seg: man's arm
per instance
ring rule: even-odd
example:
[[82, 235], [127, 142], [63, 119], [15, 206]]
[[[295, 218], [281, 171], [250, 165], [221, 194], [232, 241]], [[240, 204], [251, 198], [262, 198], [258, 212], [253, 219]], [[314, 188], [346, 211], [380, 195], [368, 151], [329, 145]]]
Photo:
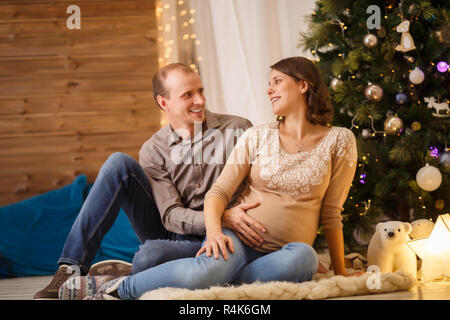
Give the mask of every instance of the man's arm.
[[196, 211], [185, 207], [181, 200], [181, 196], [172, 181], [163, 163], [162, 159], [158, 159], [157, 152], [148, 152], [143, 147], [139, 153], [139, 161], [149, 179], [153, 197], [157, 207], [161, 216], [162, 223], [167, 230], [179, 234], [188, 234], [205, 235], [205, 230], [203, 211]]

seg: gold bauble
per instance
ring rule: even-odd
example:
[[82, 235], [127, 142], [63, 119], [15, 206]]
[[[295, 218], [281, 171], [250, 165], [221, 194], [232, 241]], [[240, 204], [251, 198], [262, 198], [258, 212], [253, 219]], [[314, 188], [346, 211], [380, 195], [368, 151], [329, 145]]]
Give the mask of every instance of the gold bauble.
[[419, 131], [421, 128], [421, 123], [417, 121], [414, 121], [411, 125], [411, 129], [414, 131]]
[[440, 199], [438, 199], [435, 203], [435, 209], [439, 211], [443, 210], [445, 205], [445, 204], [444, 200]]
[[387, 134], [394, 135], [398, 134], [401, 130], [403, 130], [403, 120], [396, 115], [395, 116], [391, 116], [386, 119], [384, 123], [384, 130], [385, 130]]
[[373, 84], [369, 84], [365, 89], [364, 94], [367, 100], [371, 102], [377, 102], [381, 100], [383, 96], [383, 90], [379, 85]]
[[386, 35], [386, 28], [384, 26], [380, 26], [379, 30], [378, 28], [377, 31], [377, 36], [381, 38], [384, 38]]

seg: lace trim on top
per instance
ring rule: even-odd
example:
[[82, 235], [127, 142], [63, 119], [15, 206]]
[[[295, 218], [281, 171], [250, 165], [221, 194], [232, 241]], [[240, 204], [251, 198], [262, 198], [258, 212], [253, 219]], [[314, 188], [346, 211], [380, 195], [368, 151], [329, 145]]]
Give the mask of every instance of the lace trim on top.
[[[338, 158], [344, 156], [348, 161], [348, 165], [352, 166], [354, 162], [356, 151], [351, 140], [352, 138], [348, 131], [344, 128], [332, 127], [325, 137], [321, 141], [318, 145], [311, 150], [294, 154], [287, 153], [280, 144], [278, 127], [278, 123], [274, 122], [256, 130], [256, 140], [250, 139], [250, 149], [256, 146], [258, 158], [257, 161], [260, 167], [260, 176], [267, 184], [268, 188], [287, 193], [294, 196], [301, 192], [306, 193], [310, 191], [311, 187], [320, 185], [327, 172], [328, 164], [331, 159], [331, 155], [335, 153]], [[270, 153], [267, 149], [261, 152], [257, 145], [262, 146], [270, 145]], [[338, 140], [339, 133], [343, 133], [339, 139]]]

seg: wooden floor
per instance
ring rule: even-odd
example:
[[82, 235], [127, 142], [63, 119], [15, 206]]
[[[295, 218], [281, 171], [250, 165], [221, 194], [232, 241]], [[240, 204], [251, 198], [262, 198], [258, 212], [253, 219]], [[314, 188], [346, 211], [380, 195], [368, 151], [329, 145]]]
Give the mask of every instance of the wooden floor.
[[[400, 291], [391, 293], [371, 295], [353, 296], [349, 297], [337, 298], [331, 300], [415, 300], [450, 300], [450, 282], [436, 283], [423, 284], [408, 291]], [[29, 300], [33, 298], [34, 293], [45, 287], [50, 281], [53, 276], [42, 276], [40, 277], [30, 277], [1, 279], [0, 282], [0, 300]]]

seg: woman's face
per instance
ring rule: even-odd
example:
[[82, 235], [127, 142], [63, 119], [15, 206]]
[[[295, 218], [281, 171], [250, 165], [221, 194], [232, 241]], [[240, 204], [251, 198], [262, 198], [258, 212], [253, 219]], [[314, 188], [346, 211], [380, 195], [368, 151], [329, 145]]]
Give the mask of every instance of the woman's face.
[[305, 81], [300, 81], [296, 82], [292, 77], [272, 68], [269, 75], [269, 86], [267, 93], [272, 104], [272, 111], [275, 115], [286, 116], [293, 112], [297, 112], [299, 103], [304, 99], [304, 95], [307, 90], [307, 85]]

